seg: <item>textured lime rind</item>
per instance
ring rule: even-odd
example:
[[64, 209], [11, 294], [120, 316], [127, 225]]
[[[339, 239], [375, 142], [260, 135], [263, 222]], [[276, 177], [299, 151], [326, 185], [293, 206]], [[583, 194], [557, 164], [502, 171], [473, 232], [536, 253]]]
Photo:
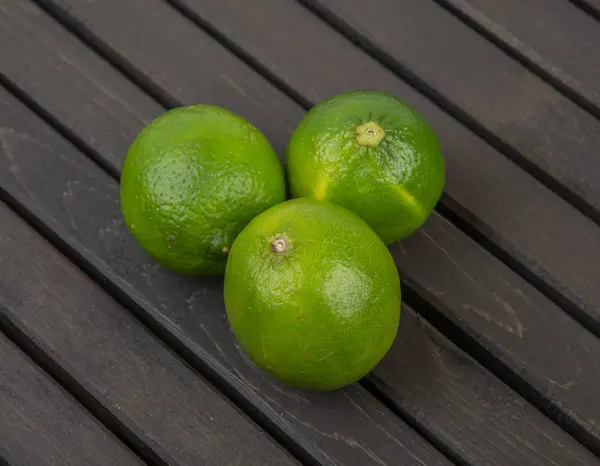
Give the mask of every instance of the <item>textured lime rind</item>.
[[356, 214], [336, 204], [309, 199], [294, 199], [270, 208], [258, 216], [239, 234], [231, 249], [225, 274], [224, 292], [227, 315], [232, 329], [245, 351], [258, 366], [280, 380], [295, 387], [317, 390], [333, 390], [354, 382], [368, 373], [388, 351], [397, 333], [400, 315], [400, 281], [395, 264], [386, 246], [372, 229]]
[[123, 167], [121, 179], [121, 207], [127, 226], [137, 241], [157, 262], [170, 269], [187, 274], [209, 276], [223, 274], [229, 249], [236, 236], [249, 221], [261, 212], [285, 199], [285, 184], [283, 170], [271, 145], [258, 129], [241, 117], [223, 108], [206, 105], [197, 105], [177, 108], [161, 115], [140, 132], [129, 149]]
[[425, 222], [442, 194], [445, 182], [444, 159], [434, 131], [420, 115], [403, 101], [386, 93], [375, 91], [355, 91], [338, 95], [315, 106], [304, 117], [294, 132], [287, 149], [287, 168], [291, 194], [295, 197], [308, 197], [335, 202], [357, 213], [377, 232], [387, 245], [411, 234]]

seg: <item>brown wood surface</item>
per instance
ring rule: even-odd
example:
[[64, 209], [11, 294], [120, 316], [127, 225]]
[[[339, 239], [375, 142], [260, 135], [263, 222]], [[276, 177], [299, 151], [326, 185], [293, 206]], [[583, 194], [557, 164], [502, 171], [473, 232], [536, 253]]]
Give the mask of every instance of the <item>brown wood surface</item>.
[[436, 0], [498, 45], [555, 85], [598, 117], [600, 113], [600, 56], [597, 52], [596, 44], [600, 43], [600, 29], [596, 20], [567, 0], [508, 0], [500, 2], [493, 0]]
[[144, 464], [140, 460], [71, 397], [54, 381], [31, 361], [12, 343], [0, 333], [0, 455], [8, 464], [36, 466], [53, 466], [58, 464], [68, 466], [104, 466], [108, 464], [116, 466], [131, 466]]
[[403, 310], [400, 332], [390, 352], [367, 379], [367, 386], [373, 389], [406, 416], [413, 417], [436, 442], [453, 451], [458, 463], [496, 465], [597, 464], [598, 460], [571, 438], [562, 432], [530, 404], [446, 338], [405, 304]]
[[[37, 2], [53, 10], [61, 17], [75, 19], [71, 24], [99, 48], [111, 56], [111, 60], [130, 72], [140, 82], [160, 96], [170, 105], [204, 103], [220, 105], [240, 114], [264, 132], [278, 153], [283, 153], [288, 140], [282, 135], [294, 128], [302, 114], [300, 107], [293, 105], [291, 99], [268, 83], [253, 69], [236, 58], [223, 46], [174, 10], [163, 0], [97, 0], [89, 2], [42, 0]], [[192, 94], [188, 93], [190, 88], [196, 91]]]
[[[594, 40], [600, 33], [593, 0], [524, 0], [518, 7], [486, 0], [376, 0], [365, 9], [361, 2], [332, 0], [205, 0], [89, 0], [0, 0], [0, 200], [0, 276], [0, 371], [5, 402], [0, 409], [0, 464], [60, 464], [67, 464], [311, 464], [600, 465], [600, 407], [595, 394], [600, 386], [600, 261], [594, 260], [600, 245], [600, 181], [596, 146], [600, 138]], [[384, 361], [360, 383], [325, 395], [295, 390], [278, 383], [252, 365], [231, 333], [225, 316], [221, 280], [185, 278], [157, 266], [137, 245], [122, 222], [118, 180], [125, 153], [138, 130], [169, 107], [195, 103], [219, 104], [238, 112], [266, 132], [284, 163], [285, 144], [304, 111], [328, 96], [356, 88], [377, 88], [403, 97], [429, 120], [440, 137], [447, 163], [447, 187], [438, 209], [419, 232], [390, 248], [401, 274], [405, 299], [399, 335]], [[83, 430], [68, 436], [76, 423]]]

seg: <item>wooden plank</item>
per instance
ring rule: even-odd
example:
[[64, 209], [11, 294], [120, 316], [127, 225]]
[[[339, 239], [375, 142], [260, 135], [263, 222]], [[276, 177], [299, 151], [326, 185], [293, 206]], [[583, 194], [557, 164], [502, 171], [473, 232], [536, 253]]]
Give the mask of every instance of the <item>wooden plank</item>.
[[[439, 465], [449, 464], [442, 455], [359, 385], [331, 394], [307, 393], [286, 388], [258, 370], [246, 357], [231, 332], [225, 315], [221, 281], [183, 278], [160, 268], [138, 248], [123, 223], [119, 207], [119, 188], [117, 183], [5, 92], [0, 92], [0, 127], [4, 129], [0, 141], [0, 187], [12, 201], [26, 210], [43, 228], [99, 272], [123, 298], [171, 343], [188, 353], [192, 362], [218, 380], [229, 395], [251, 405], [249, 409], [274, 428], [280, 430], [298, 454], [315, 463], [329, 465], [356, 460], [363, 464], [393, 463]], [[171, 432], [185, 432], [185, 422], [198, 415], [196, 403], [211, 402], [200, 382], [187, 381], [195, 401], [186, 401], [187, 392], [178, 395], [177, 387], [167, 387], [161, 380], [164, 364], [176, 366], [177, 361], [159, 361], [159, 348], [135, 354], [142, 365], [148, 357], [155, 362], [156, 375], [150, 381], [148, 374], [136, 374], [136, 383], [152, 386], [155, 390], [183, 405], [188, 411], [187, 418], [174, 407], [173, 421], [183, 425], [180, 429], [171, 428]], [[120, 353], [125, 366], [134, 356], [125, 360], [126, 341], [105, 342], [100, 339], [118, 331], [119, 321], [112, 315], [117, 312], [128, 327], [135, 326], [123, 308], [103, 302], [94, 306], [90, 313], [106, 308], [107, 316], [98, 324], [86, 320], [81, 325], [94, 330], [91, 336], [81, 330], [88, 345], [99, 345], [85, 350], [78, 348], [75, 354], [94, 354], [105, 345], [108, 352]], [[220, 410], [221, 425], [211, 427], [238, 442], [243, 426], [227, 425], [228, 410], [217, 400], [199, 419], [216, 418], [215, 410]], [[280, 464], [264, 458], [268, 455], [277, 456], [267, 444], [260, 453], [227, 446], [220, 437], [214, 443], [265, 464]], [[114, 403], [121, 406], [124, 414], [141, 416], [139, 410], [147, 410], [147, 405], [128, 407], [130, 401], [121, 399], [125, 386], [114, 387]], [[81, 289], [83, 279], [71, 272], [64, 279], [76, 284], [77, 295], [71, 299], [93, 299], [92, 289]], [[113, 361], [104, 359], [103, 376], [110, 377]], [[190, 439], [186, 433], [180, 440], [169, 443], [169, 448], [187, 450], [177, 443]], [[251, 431], [243, 442], [251, 450], [256, 444]], [[52, 321], [70, 321], [75, 317], [58, 315]], [[78, 318], [92, 320], [95, 314], [90, 316], [78, 309]], [[136, 326], [136, 342], [143, 338], [142, 330]], [[160, 406], [167, 401], [156, 399], [147, 403]], [[199, 437], [196, 449], [203, 449], [203, 440]], [[28, 291], [30, 297], [42, 292], [37, 289]], [[158, 413], [153, 419], [156, 423], [164, 422]], [[70, 345], [77, 344], [75, 336], [71, 335]], [[30, 254], [39, 257], [31, 246]], [[76, 306], [70, 305], [65, 312], [69, 312]], [[133, 392], [142, 388], [134, 385]], [[199, 428], [207, 428], [199, 421]], [[100, 386], [109, 382], [102, 380]]]
[[9, 464], [35, 466], [49, 465], [85, 466], [104, 466], [108, 464], [118, 466], [143, 465], [142, 461], [128, 449], [54, 381], [2, 334], [0, 334], [0, 456]]
[[[58, 253], [3, 204], [0, 209], [2, 232], [0, 236], [0, 290], [2, 318], [19, 327], [56, 359], [56, 363], [78, 380], [85, 390], [101, 401], [109, 412], [151, 449], [164, 464], [192, 465], [203, 464], [267, 464], [290, 465], [296, 463], [251, 422], [230, 405], [201, 378], [175, 357], [123, 309], [69, 262]], [[19, 152], [9, 137], [8, 146]]]
[[[252, 10], [262, 22], [245, 21], [249, 13], [238, 0], [194, 2], [189, 0], [172, 0], [200, 21], [208, 23], [229, 41], [244, 51], [304, 99], [314, 104], [332, 95], [352, 89], [369, 88], [379, 89], [401, 96], [422, 113], [433, 126], [441, 141], [446, 160], [447, 184], [442, 205], [464, 221], [491, 246], [510, 258], [520, 271], [600, 334], [600, 285], [589, 277], [600, 276], [600, 262], [586, 260], [600, 248], [600, 231], [595, 224], [501, 155], [385, 68], [350, 43], [294, 1], [257, 0], [252, 3]], [[272, 41], [272, 34], [279, 38]]]
[[[320, 411], [333, 402], [328, 398], [323, 402], [309, 396], [310, 404], [294, 403], [291, 396], [282, 396], [289, 391], [277, 386], [273, 387], [258, 374], [246, 367], [246, 363], [231, 346], [227, 332], [220, 323], [205, 320], [215, 308], [222, 309], [219, 283], [199, 291], [197, 281], [179, 280], [165, 273], [136, 251], [132, 256], [123, 254], [131, 254], [135, 249], [127, 233], [110, 235], [108, 250], [102, 243], [94, 244], [93, 236], [69, 229], [62, 236], [100, 270], [111, 270], [104, 273], [120, 287], [123, 280], [130, 281], [132, 288], [122, 288], [126, 292], [132, 293], [140, 305], [151, 313], [154, 308], [169, 314], [171, 322], [178, 322], [179, 338], [185, 341], [191, 352], [198, 343], [225, 367], [247, 382], [246, 386], [257, 387], [248, 396], [252, 403], [261, 403], [253, 400], [261, 400], [265, 406], [272, 407], [277, 414], [265, 409], [268, 416], [287, 427], [293, 432], [299, 422], [306, 422], [310, 415], [310, 425], [321, 431], [316, 440], [307, 435], [307, 430], [300, 429], [300, 433], [294, 433], [299, 442], [306, 438], [324, 449], [322, 436], [335, 437], [331, 440], [332, 448], [337, 443], [337, 448], [349, 448], [341, 438], [351, 438], [365, 448], [368, 444], [360, 434], [346, 431], [344, 423], [364, 423], [350, 404], [340, 404], [334, 411], [327, 411], [327, 422], [330, 427], [324, 426], [318, 414], [313, 415], [310, 406], [316, 405]], [[559, 450], [556, 445], [568, 446], [563, 452], [555, 451], [557, 459], [564, 455], [565, 462], [569, 461], [569, 451], [581, 458], [587, 458], [584, 450], [542, 416], [512, 393], [498, 388], [498, 383], [489, 375], [476, 378], [469, 369], [461, 373], [461, 365], [457, 364], [453, 371], [460, 380], [464, 374], [464, 384], [456, 388], [455, 396], [446, 400], [447, 405], [428, 410], [426, 420], [419, 409], [419, 398], [410, 398], [408, 394], [421, 394], [421, 389], [410, 386], [410, 378], [402, 380], [402, 384], [390, 381], [400, 398], [415, 401], [405, 406], [406, 414], [420, 422], [428, 421], [426, 428], [438, 431], [434, 433], [453, 450], [463, 457], [485, 459], [486, 451], [505, 450], [504, 454], [494, 454], [493, 459], [498, 465], [517, 464], [544, 460], [544, 452]], [[294, 34], [304, 32], [308, 48], [306, 54], [310, 58], [310, 46], [315, 59], [296, 64], [300, 82], [289, 81], [312, 98], [320, 93], [336, 91], [335, 77], [343, 84], [360, 86], [362, 75], [402, 93], [402, 83], [391, 75], [381, 71], [380, 67], [300, 7], [293, 9], [291, 3], [278, 8], [279, 2], [270, 3], [258, 0], [252, 4], [267, 22], [276, 17], [282, 22], [273, 21], [273, 25], [282, 24], [282, 29], [273, 30], [280, 39], [277, 43], [301, 44], [287, 37], [285, 30], [294, 31]], [[507, 178], [515, 180], [518, 185], [525, 175], [479, 140], [475, 138], [421, 97], [417, 102], [425, 108], [442, 130], [450, 143], [453, 137], [459, 142], [453, 147], [457, 158], [462, 153], [474, 153], [473, 157], [462, 162], [465, 167], [473, 166], [485, 168], [478, 160], [484, 158], [499, 160], [498, 170], [507, 171]], [[59, 225], [70, 225], [72, 221], [79, 225], [85, 225], [85, 231], [103, 231], [111, 223], [102, 216], [90, 219], [85, 216], [78, 218], [74, 210], [60, 217], [61, 222], [54, 222], [43, 215], [51, 211], [55, 217], [60, 210], [52, 204], [54, 195], [50, 194], [36, 202], [44, 201], [44, 208], [36, 214], [55, 229]], [[528, 419], [538, 427], [530, 431], [531, 438], [524, 433], [520, 434], [521, 443], [510, 435], [511, 430], [518, 432], [523, 419]], [[281, 73], [289, 72], [290, 77], [294, 76], [292, 62], [280, 59], [289, 55], [282, 53], [277, 61], [272, 61]], [[498, 431], [506, 433], [499, 437], [481, 435], [476, 443], [470, 442], [475, 432], [486, 432], [492, 421]], [[503, 411], [497, 411], [493, 399], [501, 399], [514, 407], [505, 411], [514, 415], [502, 416]], [[255, 32], [250, 37], [255, 39], [259, 50], [278, 51], [277, 47], [260, 47], [266, 35]], [[564, 353], [555, 355], [568, 361], [578, 355], [578, 345], [572, 349], [563, 349]], [[571, 322], [568, 328], [574, 331], [567, 335], [568, 342], [576, 341], [581, 330]], [[489, 295], [485, 305], [497, 312], [500, 307], [494, 295]], [[232, 23], [231, 28], [236, 31], [254, 31], [250, 28], [244, 29], [243, 24]], [[313, 75], [312, 83], [319, 86], [312, 88], [303, 83], [303, 78]], [[529, 222], [528, 217], [535, 214], [537, 209], [534, 204], [522, 221]], [[465, 401], [473, 403], [472, 417], [464, 409]], [[36, 22], [36, 28], [40, 37], [48, 27]], [[36, 186], [40, 183], [41, 177], [32, 174], [31, 186]], [[103, 184], [87, 180], [85, 186], [97, 186], [101, 191]], [[62, 79], [58, 71], [44, 70], [56, 79]], [[105, 207], [100, 204], [92, 209], [96, 212], [107, 211]], [[536, 382], [539, 388], [549, 383], [542, 378]], [[213, 344], [200, 325], [217, 341]], [[469, 184], [468, 171], [460, 181]], [[137, 277], [138, 269], [143, 269], [146, 277]], [[514, 458], [514, 463], [503, 462], [508, 455]], [[225, 7], [222, 18], [232, 18]], [[27, 197], [36, 194], [28, 194], [22, 202], [36, 205], [31, 200], [27, 201]], [[299, 11], [304, 12], [308, 17], [294, 17]], [[413, 373], [420, 373], [421, 364], [413, 368]], [[448, 385], [457, 387], [457, 382], [450, 378]], [[96, 92], [92, 86], [86, 92], [93, 96]], [[202, 308], [202, 319], [193, 313]], [[553, 334], [548, 336], [547, 344], [552, 345]], [[469, 385], [471, 380], [477, 380], [476, 388]], [[322, 67], [320, 63], [331, 63], [332, 67]], [[526, 288], [526, 296], [536, 293]], [[440, 372], [432, 374], [432, 378], [441, 377]], [[96, 106], [96, 112], [103, 112], [102, 107]], [[330, 56], [317, 54], [317, 50], [322, 51]], [[494, 197], [492, 193], [485, 196], [486, 200]], [[244, 12], [232, 7], [228, 11]], [[279, 414], [285, 410], [292, 415]], [[510, 275], [505, 269], [501, 268], [502, 273]], [[528, 312], [527, 308], [518, 308], [523, 312]], [[375, 450], [376, 454], [382, 457], [382, 452]], [[269, 10], [273, 12], [274, 18], [268, 15]], [[329, 72], [329, 79], [319, 79], [324, 77]], [[555, 308], [555, 314], [561, 316], [560, 312]], [[584, 464], [594, 462], [583, 459]], [[77, 77], [67, 77], [67, 82]], [[462, 263], [461, 258], [456, 258], [457, 263]], [[85, 131], [82, 124], [78, 131]], [[471, 242], [470, 248], [478, 249]], [[315, 47], [320, 39], [321, 47]], [[62, 110], [50, 108], [57, 113]], [[50, 55], [52, 50], [43, 50]], [[541, 339], [545, 330], [540, 330]], [[263, 9], [264, 4], [272, 8]], [[548, 192], [541, 187], [541, 193]], [[452, 231], [456, 236], [462, 233]], [[461, 416], [457, 417], [455, 412], [460, 412]], [[443, 387], [445, 379], [440, 379]], [[106, 87], [111, 83], [102, 83]], [[87, 128], [90, 134], [94, 130]], [[286, 10], [293, 14], [286, 15]], [[510, 339], [505, 343], [510, 346]], [[421, 346], [428, 346], [426, 341]], [[340, 412], [345, 412], [346, 419]], [[127, 96], [119, 96], [119, 100]], [[534, 199], [535, 195], [528, 191]]]
[[322, 9], [325, 14], [399, 73], [409, 79], [498, 147], [502, 147], [506, 154], [534, 173], [549, 186], [560, 193], [600, 223], [600, 159], [596, 155], [596, 149], [600, 143], [600, 122], [488, 41], [432, 0], [376, 0], [365, 9], [360, 3], [341, 0], [301, 0], [305, 3]]
[[558, 423], [578, 438], [597, 454], [600, 454], [600, 400], [594, 396], [600, 382], [600, 339], [587, 331], [555, 305], [451, 224], [440, 217], [433, 216], [426, 226], [406, 241], [392, 246], [391, 250], [406, 287], [419, 295], [417, 301], [426, 304], [426, 315], [500, 375], [524, 396], [539, 406]]
[[[3, 45], [0, 51], [1, 62], [0, 73], [16, 83], [26, 83], [27, 92], [35, 96], [39, 105], [53, 110], [52, 116], [76, 137], [83, 138], [83, 142], [89, 144], [106, 159], [105, 166], [110, 167], [121, 165], [123, 156], [122, 151], [133, 140], [137, 131], [165, 109], [140, 91], [137, 86], [125, 79], [110, 81], [116, 71], [108, 67], [68, 32], [54, 23], [34, 4], [28, 1], [18, 2], [3, 0], [0, 4], [0, 27]], [[61, 73], [63, 80], [48, 79], [51, 73]], [[69, 105], [65, 105], [65, 92], [69, 94]], [[105, 87], [104, 82], [111, 82], [111, 87]], [[95, 107], [100, 107], [105, 110], [99, 113]], [[94, 93], [90, 96], [89, 89], [94, 88]], [[117, 114], [112, 110], [116, 107], [120, 110]], [[68, 79], [74, 75], [78, 79]]]
[[[107, 51], [116, 63], [135, 74], [138, 80], [165, 97], [171, 106], [204, 103], [219, 105], [237, 112], [263, 131], [279, 154], [283, 154], [287, 141], [283, 135], [288, 133], [299, 121], [303, 110], [282, 93], [262, 79], [258, 73], [235, 57], [221, 45], [171, 8], [162, 0], [107, 0], [90, 2], [42, 0], [38, 3], [57, 10], [64, 17], [78, 16], [74, 25], [87, 36], [92, 36], [101, 49]], [[5, 1], [7, 5], [15, 2]]]
[[368, 378], [368, 383], [399, 410], [409, 416], [415, 416], [439, 443], [450, 447], [461, 460], [458, 464], [489, 465], [571, 465], [580, 464], [593, 465], [600, 464], [600, 460], [553, 424], [532, 406], [511, 390], [501, 381], [459, 349], [424, 320], [419, 318], [410, 307], [404, 304], [400, 331], [391, 350]]
[[511, 0], [500, 2], [492, 0], [437, 0], [479, 30], [513, 52], [535, 69], [571, 94], [579, 104], [583, 104], [598, 117], [600, 113], [600, 59], [596, 45], [600, 43], [600, 24], [567, 0]]

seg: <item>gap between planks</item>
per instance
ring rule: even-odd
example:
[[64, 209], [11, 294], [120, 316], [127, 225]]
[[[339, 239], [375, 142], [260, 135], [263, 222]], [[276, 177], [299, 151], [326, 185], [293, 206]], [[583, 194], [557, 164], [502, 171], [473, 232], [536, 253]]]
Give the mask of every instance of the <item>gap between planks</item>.
[[[578, 7], [586, 13], [600, 22], [600, 2], [597, 0], [567, 0], [569, 1]], [[597, 3], [591, 3], [595, 1]]]
[[432, 0], [434, 1], [484, 38], [493, 44], [527, 69], [536, 75], [545, 82], [549, 84], [566, 97], [596, 118], [600, 120], [600, 108], [583, 95], [554, 76], [541, 65], [531, 58], [517, 47], [509, 45], [504, 40], [488, 30], [453, 4], [451, 0]]
[[471, 336], [420, 295], [419, 286], [414, 282], [404, 280], [404, 300], [412, 307], [419, 310], [421, 315], [453, 343], [493, 373], [546, 416], [580, 442], [594, 454], [600, 457], [600, 444], [594, 436], [571, 419], [569, 415], [555, 403], [534, 387], [502, 361], [495, 356]]
[[82, 24], [69, 17], [59, 8], [54, 8], [51, 2], [44, 0], [31, 0], [66, 29], [72, 33], [87, 46], [101, 57], [122, 74], [136, 86], [151, 97], [162, 106], [167, 109], [171, 109], [182, 105], [182, 102], [163, 90], [160, 86], [155, 85], [151, 79], [138, 71], [125, 59], [117, 54], [95, 37], [93, 33]]

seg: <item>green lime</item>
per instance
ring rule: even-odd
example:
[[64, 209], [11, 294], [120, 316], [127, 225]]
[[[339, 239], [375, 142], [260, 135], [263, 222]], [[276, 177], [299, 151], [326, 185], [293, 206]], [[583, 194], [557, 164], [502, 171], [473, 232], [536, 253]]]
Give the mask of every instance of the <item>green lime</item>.
[[333, 97], [312, 108], [301, 121], [290, 140], [287, 151], [287, 168], [291, 191], [293, 197], [308, 197], [335, 202], [357, 213], [375, 230], [387, 245], [411, 234], [424, 223], [441, 196], [445, 182], [444, 159], [434, 131], [418, 113], [396, 97], [377, 91], [355, 91]]
[[220, 107], [205, 105], [197, 105], [172, 109], [155, 119], [139, 133], [128, 151], [123, 167], [121, 179], [121, 208], [127, 226], [137, 241], [157, 262], [170, 269], [185, 274], [210, 276], [223, 274], [229, 250], [236, 236], [251, 219], [261, 212], [285, 199], [285, 185], [283, 169], [271, 145], [259, 130], [240, 116]]
[[375, 232], [356, 214], [336, 204], [310, 199], [293, 199], [270, 208], [252, 220], [236, 239], [231, 249], [225, 274], [224, 292], [227, 315], [232, 329], [244, 350], [258, 366], [276, 378], [295, 387], [317, 390], [333, 390], [349, 384], [363, 377], [377, 364], [389, 349], [397, 333], [400, 315], [400, 280], [393, 260], [387, 248]]

